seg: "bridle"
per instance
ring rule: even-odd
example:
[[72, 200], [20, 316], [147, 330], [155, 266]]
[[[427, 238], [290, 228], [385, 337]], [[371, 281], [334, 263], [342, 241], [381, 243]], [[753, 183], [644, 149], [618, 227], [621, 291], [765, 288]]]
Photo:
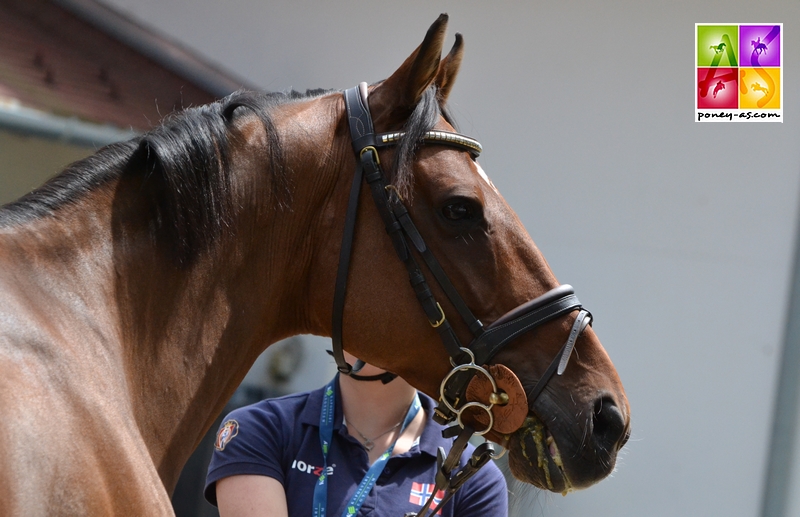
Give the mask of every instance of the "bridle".
[[[430, 324], [440, 335], [453, 367], [440, 385], [440, 400], [432, 418], [441, 424], [458, 422], [443, 432], [445, 436], [459, 436], [454, 447], [464, 442], [455, 459], [455, 466], [471, 434], [484, 435], [493, 427], [492, 406], [504, 403], [492, 375], [480, 365], [487, 364], [504, 346], [523, 334], [545, 323], [577, 310], [578, 314], [562, 348], [535, 386], [526, 394], [529, 405], [533, 403], [553, 376], [564, 372], [578, 336], [591, 321], [591, 314], [582, 307], [570, 285], [561, 285], [544, 294], [517, 307], [486, 327], [475, 317], [444, 271], [412, 221], [408, 211], [393, 185], [388, 185], [380, 164], [378, 150], [397, 144], [405, 134], [401, 132], [375, 134], [367, 102], [367, 84], [362, 83], [344, 92], [346, 113], [357, 164], [349, 196], [334, 293], [332, 332], [333, 355], [340, 373], [350, 375], [360, 370], [363, 361], [350, 366], [343, 356], [342, 330], [344, 306], [359, 196], [363, 179], [369, 187], [375, 204], [399, 258], [406, 267], [412, 287]], [[412, 250], [417, 252], [473, 336], [471, 343], [465, 347], [455, 333], [441, 306], [436, 300]], [[422, 138], [423, 144], [451, 146], [468, 152], [476, 159], [483, 147], [475, 140], [461, 134], [443, 131], [427, 131]], [[475, 374], [486, 375], [495, 391], [488, 404], [465, 400], [467, 386]], [[485, 429], [477, 431], [462, 421], [462, 415], [467, 408], [476, 408], [489, 414], [489, 423]], [[446, 474], [454, 467], [453, 451], [446, 460], [440, 456], [440, 470], [450, 464]], [[488, 460], [492, 453], [490, 445], [483, 453], [485, 457], [475, 470]]]
[[[406, 266], [411, 284], [430, 323], [438, 332], [449, 355], [454, 368], [441, 384], [441, 400], [434, 417], [443, 424], [457, 419], [466, 389], [466, 382], [459, 372], [478, 371], [474, 367], [488, 363], [502, 347], [529, 330], [575, 310], [579, 311], [568, 338], [544, 375], [527, 395], [529, 403], [536, 399], [554, 374], [562, 375], [578, 336], [591, 320], [589, 312], [583, 309], [571, 286], [562, 285], [512, 310], [488, 326], [484, 326], [473, 314], [449, 279], [412, 221], [394, 186], [388, 185], [380, 165], [378, 149], [395, 145], [405, 133], [398, 132], [375, 134], [367, 103], [367, 83], [362, 83], [357, 87], [346, 90], [344, 96], [353, 146], [358, 162], [350, 193], [335, 288], [333, 314], [333, 353], [339, 372], [349, 375], [360, 370], [358, 362], [355, 368], [344, 360], [342, 339], [343, 313], [359, 196], [363, 177], [369, 186], [374, 201], [399, 258]], [[412, 252], [412, 248], [417, 251], [475, 338], [467, 347], [463, 346], [453, 330], [440, 304], [436, 301]], [[460, 134], [442, 131], [428, 131], [423, 137], [423, 143], [451, 146], [462, 149], [477, 157], [482, 149], [478, 141]]]

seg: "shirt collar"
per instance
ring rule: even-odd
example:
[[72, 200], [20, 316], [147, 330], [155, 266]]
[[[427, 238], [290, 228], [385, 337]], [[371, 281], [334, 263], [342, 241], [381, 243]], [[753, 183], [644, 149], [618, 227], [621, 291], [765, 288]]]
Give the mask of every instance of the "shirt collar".
[[[425, 413], [426, 421], [425, 426], [419, 440], [419, 450], [436, 458], [438, 447], [443, 447], [448, 451], [454, 440], [441, 437], [442, 426], [434, 422], [432, 418], [436, 403], [432, 398], [422, 393], [419, 393], [420, 402]], [[302, 423], [319, 427], [319, 421], [325, 387], [310, 391], [300, 415], [299, 419]], [[334, 420], [334, 430], [341, 430], [343, 418], [341, 395], [341, 389], [335, 389], [336, 394]]]

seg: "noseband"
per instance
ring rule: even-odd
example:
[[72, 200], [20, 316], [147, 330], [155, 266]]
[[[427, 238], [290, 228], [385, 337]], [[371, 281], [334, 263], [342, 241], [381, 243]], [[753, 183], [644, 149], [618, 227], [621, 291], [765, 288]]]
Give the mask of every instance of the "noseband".
[[[487, 364], [501, 348], [523, 334], [561, 316], [579, 310], [566, 341], [542, 377], [526, 395], [530, 407], [554, 374], [560, 375], [564, 372], [578, 336], [591, 321], [591, 314], [583, 309], [570, 285], [561, 285], [542, 295], [519, 306], [486, 327], [472, 313], [421, 236], [393, 185], [387, 185], [377, 150], [397, 144], [404, 134], [400, 132], [375, 134], [367, 102], [367, 84], [362, 84], [343, 92], [353, 147], [358, 161], [350, 192], [335, 287], [332, 328], [333, 353], [339, 372], [350, 375], [358, 371], [364, 362], [357, 362], [354, 368], [344, 359], [342, 337], [344, 306], [359, 196], [363, 177], [370, 189], [373, 199], [398, 256], [406, 267], [412, 287], [431, 325], [439, 334], [450, 357], [453, 369], [441, 383], [439, 406], [435, 410], [434, 419], [441, 424], [455, 421], [463, 428], [461, 414], [468, 407], [478, 407], [489, 414], [489, 427], [475, 434], [486, 434], [492, 427], [491, 407], [496, 403], [502, 403], [502, 398], [492, 397], [489, 404], [466, 401], [465, 393], [468, 383], [477, 372], [488, 376], [497, 396], [497, 387], [492, 377], [481, 365]], [[465, 347], [454, 332], [441, 306], [434, 297], [413, 253], [412, 248], [421, 256], [428, 269], [473, 335], [471, 343]], [[476, 140], [457, 133], [441, 131], [427, 131], [421, 140], [425, 144], [450, 146], [466, 151], [476, 158], [483, 148]]]

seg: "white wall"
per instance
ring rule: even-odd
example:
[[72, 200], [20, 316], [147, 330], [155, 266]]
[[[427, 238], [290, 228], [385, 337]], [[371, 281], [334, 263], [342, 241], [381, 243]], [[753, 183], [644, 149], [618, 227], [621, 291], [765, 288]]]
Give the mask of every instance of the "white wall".
[[[800, 102], [797, 97], [797, 72], [800, 68], [799, 3], [795, 1], [624, 2], [402, 1], [274, 2], [247, 0], [106, 0], [110, 4], [167, 33], [258, 86], [272, 90], [317, 87], [343, 88], [386, 77], [414, 49], [439, 11], [451, 13], [451, 30], [463, 32], [468, 50], [452, 101], [463, 131], [480, 139], [486, 149], [481, 163], [521, 217], [561, 281], [572, 284], [596, 317], [595, 328], [619, 369], [633, 408], [633, 436], [614, 476], [592, 489], [565, 497], [541, 494], [526, 502], [525, 515], [662, 516], [758, 515], [794, 244], [800, 174]], [[784, 22], [784, 124], [698, 124], [693, 122], [694, 22]]]

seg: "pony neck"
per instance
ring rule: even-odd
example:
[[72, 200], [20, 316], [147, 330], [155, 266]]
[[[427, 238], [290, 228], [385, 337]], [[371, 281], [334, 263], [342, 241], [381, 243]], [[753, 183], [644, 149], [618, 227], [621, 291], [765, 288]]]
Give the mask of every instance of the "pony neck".
[[[275, 268], [284, 265], [276, 256], [275, 264], [255, 264], [247, 258], [258, 253], [236, 246], [229, 255], [216, 250], [200, 253], [189, 265], [181, 266], [153, 239], [141, 207], [141, 179], [123, 176], [55, 210], [52, 216], [40, 216], [0, 228], [0, 285], [15, 288], [23, 277], [25, 296], [36, 304], [35, 321], [44, 328], [42, 369], [60, 376], [66, 365], [78, 365], [87, 375], [66, 377], [59, 390], [99, 421], [94, 428], [101, 429], [106, 421], [125, 422], [124, 428], [105, 433], [107, 440], [119, 440], [149, 455], [168, 493], [175, 487], [181, 468], [238, 385], [259, 353], [271, 343], [296, 332], [297, 323], [292, 316], [295, 300], [275, 282]], [[282, 278], [292, 275], [288, 268]]]
[[[256, 226], [265, 233], [256, 239], [242, 233], [195, 257], [189, 265], [178, 266], [164, 250], [154, 245], [146, 229], [140, 226], [132, 213], [131, 235], [126, 235], [125, 224], [120, 221], [114, 261], [119, 275], [116, 292], [121, 332], [126, 358], [126, 374], [129, 380], [133, 410], [139, 429], [167, 490], [173, 489], [183, 465], [233, 393], [259, 354], [270, 344], [303, 331], [302, 312], [295, 289], [302, 281], [304, 266], [301, 259], [293, 263], [279, 251], [293, 248], [294, 244], [275, 238], [275, 230]], [[282, 226], [277, 220], [269, 226]]]
[[[223, 408], [259, 354], [275, 341], [300, 333], [326, 333], [314, 306], [328, 304], [326, 286], [332, 286], [333, 271], [320, 266], [315, 250], [330, 250], [329, 233], [322, 219], [338, 210], [325, 211], [325, 203], [341, 171], [325, 168], [340, 162], [322, 149], [318, 142], [333, 141], [330, 126], [317, 138], [315, 151], [289, 156], [287, 168], [292, 171], [289, 208], [267, 208], [257, 205], [258, 192], [252, 193], [263, 174], [262, 154], [259, 149], [263, 128], [258, 120], [246, 119], [238, 126], [242, 146], [233, 149], [232, 163], [240, 164], [231, 176], [242, 183], [231, 190], [243, 193], [233, 220], [235, 231], [196, 256], [189, 264], [179, 266], [153, 240], [139, 212], [140, 185], [135, 179], [117, 186], [114, 263], [119, 274], [116, 292], [130, 384], [141, 390], [131, 394], [137, 422], [160, 476], [169, 491], [174, 487], [182, 466]], [[276, 128], [293, 127], [286, 120], [298, 120], [303, 110], [303, 104], [283, 107], [273, 113]], [[293, 135], [281, 134], [288, 148]], [[291, 148], [305, 148], [309, 144], [303, 141]], [[307, 138], [309, 124], [305, 126], [302, 137]]]
[[[116, 441], [148, 453], [168, 493], [174, 488], [183, 465], [260, 353], [274, 341], [300, 333], [330, 335], [331, 304], [343, 213], [352, 174], [351, 150], [344, 139], [335, 139], [342, 102], [338, 95], [276, 107], [271, 115], [287, 152], [286, 169], [290, 171], [289, 207], [276, 208], [260, 205], [264, 172], [264, 125], [255, 117], [244, 116], [235, 121], [230, 173], [235, 211], [231, 224], [237, 232], [220, 238], [184, 262], [176, 261], [168, 239], [159, 239], [154, 230], [150, 168], [123, 171], [137, 145], [135, 141], [101, 151], [94, 157], [73, 166], [74, 178], [52, 184], [52, 191], [68, 180], [78, 186], [64, 194], [70, 202], [27, 216], [27, 220], [0, 227], [0, 285], [16, 286], [19, 278], [34, 278], [36, 292], [52, 309], [35, 323], [57, 330], [48, 344], [59, 353], [59, 363], [46, 362], [45, 369], [76, 363], [89, 373], [68, 388], [88, 413], [99, 407], [98, 420], [109, 414], [126, 425], [115, 428]], [[79, 179], [95, 173], [101, 179], [84, 183]], [[313, 110], [309, 102], [321, 103]]]

